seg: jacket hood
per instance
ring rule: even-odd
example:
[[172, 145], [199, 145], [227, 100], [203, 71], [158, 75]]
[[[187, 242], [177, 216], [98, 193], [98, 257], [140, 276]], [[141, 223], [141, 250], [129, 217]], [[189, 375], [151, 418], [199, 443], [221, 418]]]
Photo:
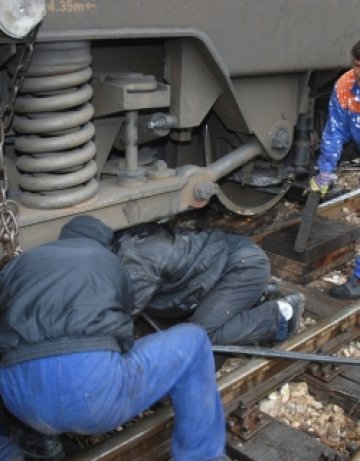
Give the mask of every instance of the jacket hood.
[[111, 228], [98, 219], [91, 216], [84, 215], [82, 216], [77, 216], [72, 219], [66, 224], [62, 228], [58, 239], [75, 238], [89, 238], [97, 241], [107, 248], [110, 248], [113, 237], [113, 232]]

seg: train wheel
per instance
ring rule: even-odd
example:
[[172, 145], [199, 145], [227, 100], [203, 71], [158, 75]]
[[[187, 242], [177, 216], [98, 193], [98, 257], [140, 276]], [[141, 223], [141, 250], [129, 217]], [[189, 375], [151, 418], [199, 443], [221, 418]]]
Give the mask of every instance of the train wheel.
[[[218, 183], [219, 187], [216, 195], [216, 199], [212, 202], [212, 206], [218, 210], [225, 210], [238, 215], [251, 216], [261, 214], [267, 211], [277, 204], [284, 196], [289, 189], [291, 184], [290, 180], [275, 184], [277, 185], [271, 187], [249, 186], [242, 183], [233, 174], [221, 179]], [[237, 142], [239, 140], [233, 136], [233, 140], [220, 136], [210, 136], [210, 131], [206, 125], [204, 131], [204, 148], [205, 166], [209, 165], [239, 146]]]

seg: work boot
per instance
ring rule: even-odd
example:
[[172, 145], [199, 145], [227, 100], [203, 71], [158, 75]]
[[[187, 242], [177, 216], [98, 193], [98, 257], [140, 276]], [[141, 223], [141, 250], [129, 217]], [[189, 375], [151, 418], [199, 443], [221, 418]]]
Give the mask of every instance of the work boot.
[[[301, 292], [297, 292], [288, 295], [278, 300], [279, 306], [279, 315], [278, 330], [275, 339], [277, 341], [281, 341], [285, 340], [298, 332], [299, 327], [300, 323], [301, 317], [304, 311], [305, 301], [305, 297]], [[284, 304], [285, 309], [290, 309], [288, 305], [290, 305], [292, 309], [292, 314], [288, 321], [287, 318], [289, 317], [285, 317], [280, 306], [281, 300]], [[284, 303], [288, 303], [287, 305]]]
[[297, 333], [299, 329], [301, 317], [303, 315], [305, 304], [305, 298], [304, 294], [300, 292], [295, 292], [297, 293], [290, 294], [284, 297], [285, 300], [289, 302], [289, 303], [293, 308], [293, 315], [288, 322], [288, 333], [289, 337]]
[[21, 449], [28, 459], [41, 460], [49, 460], [54, 461], [61, 458], [62, 450], [62, 444], [59, 436], [55, 435], [46, 435], [38, 432], [23, 424], [17, 423], [10, 426], [10, 438], [19, 445]]
[[256, 305], [259, 305], [265, 302], [273, 299], [278, 297], [282, 295], [281, 290], [277, 282], [271, 280], [266, 286], [259, 301]]
[[270, 281], [265, 288], [264, 292], [264, 296], [267, 298], [268, 298], [281, 295], [281, 291], [279, 286], [277, 282], [273, 281]]
[[348, 278], [346, 283], [336, 286], [332, 287], [329, 291], [329, 293], [332, 297], [340, 299], [353, 299], [360, 298], [360, 280], [354, 275], [348, 276]]

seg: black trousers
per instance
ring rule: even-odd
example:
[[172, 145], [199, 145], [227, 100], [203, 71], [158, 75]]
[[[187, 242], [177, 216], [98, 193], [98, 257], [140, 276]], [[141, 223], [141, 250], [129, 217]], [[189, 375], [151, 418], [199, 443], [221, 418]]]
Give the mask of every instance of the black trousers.
[[277, 333], [279, 313], [277, 303], [272, 301], [257, 305], [268, 282], [271, 270], [269, 261], [266, 255], [259, 246], [246, 239], [240, 239], [235, 235], [228, 235], [230, 248], [229, 255], [222, 277], [215, 286], [198, 305], [190, 320], [202, 326], [206, 329], [211, 340], [215, 344], [252, 344], [273, 339]]

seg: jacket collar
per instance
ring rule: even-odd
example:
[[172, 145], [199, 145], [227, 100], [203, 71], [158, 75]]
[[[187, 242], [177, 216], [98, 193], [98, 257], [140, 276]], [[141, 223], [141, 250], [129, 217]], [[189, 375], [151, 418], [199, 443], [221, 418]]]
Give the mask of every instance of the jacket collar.
[[354, 95], [354, 99], [356, 102], [360, 102], [360, 86], [354, 76], [354, 82], [351, 89], [351, 93]]

